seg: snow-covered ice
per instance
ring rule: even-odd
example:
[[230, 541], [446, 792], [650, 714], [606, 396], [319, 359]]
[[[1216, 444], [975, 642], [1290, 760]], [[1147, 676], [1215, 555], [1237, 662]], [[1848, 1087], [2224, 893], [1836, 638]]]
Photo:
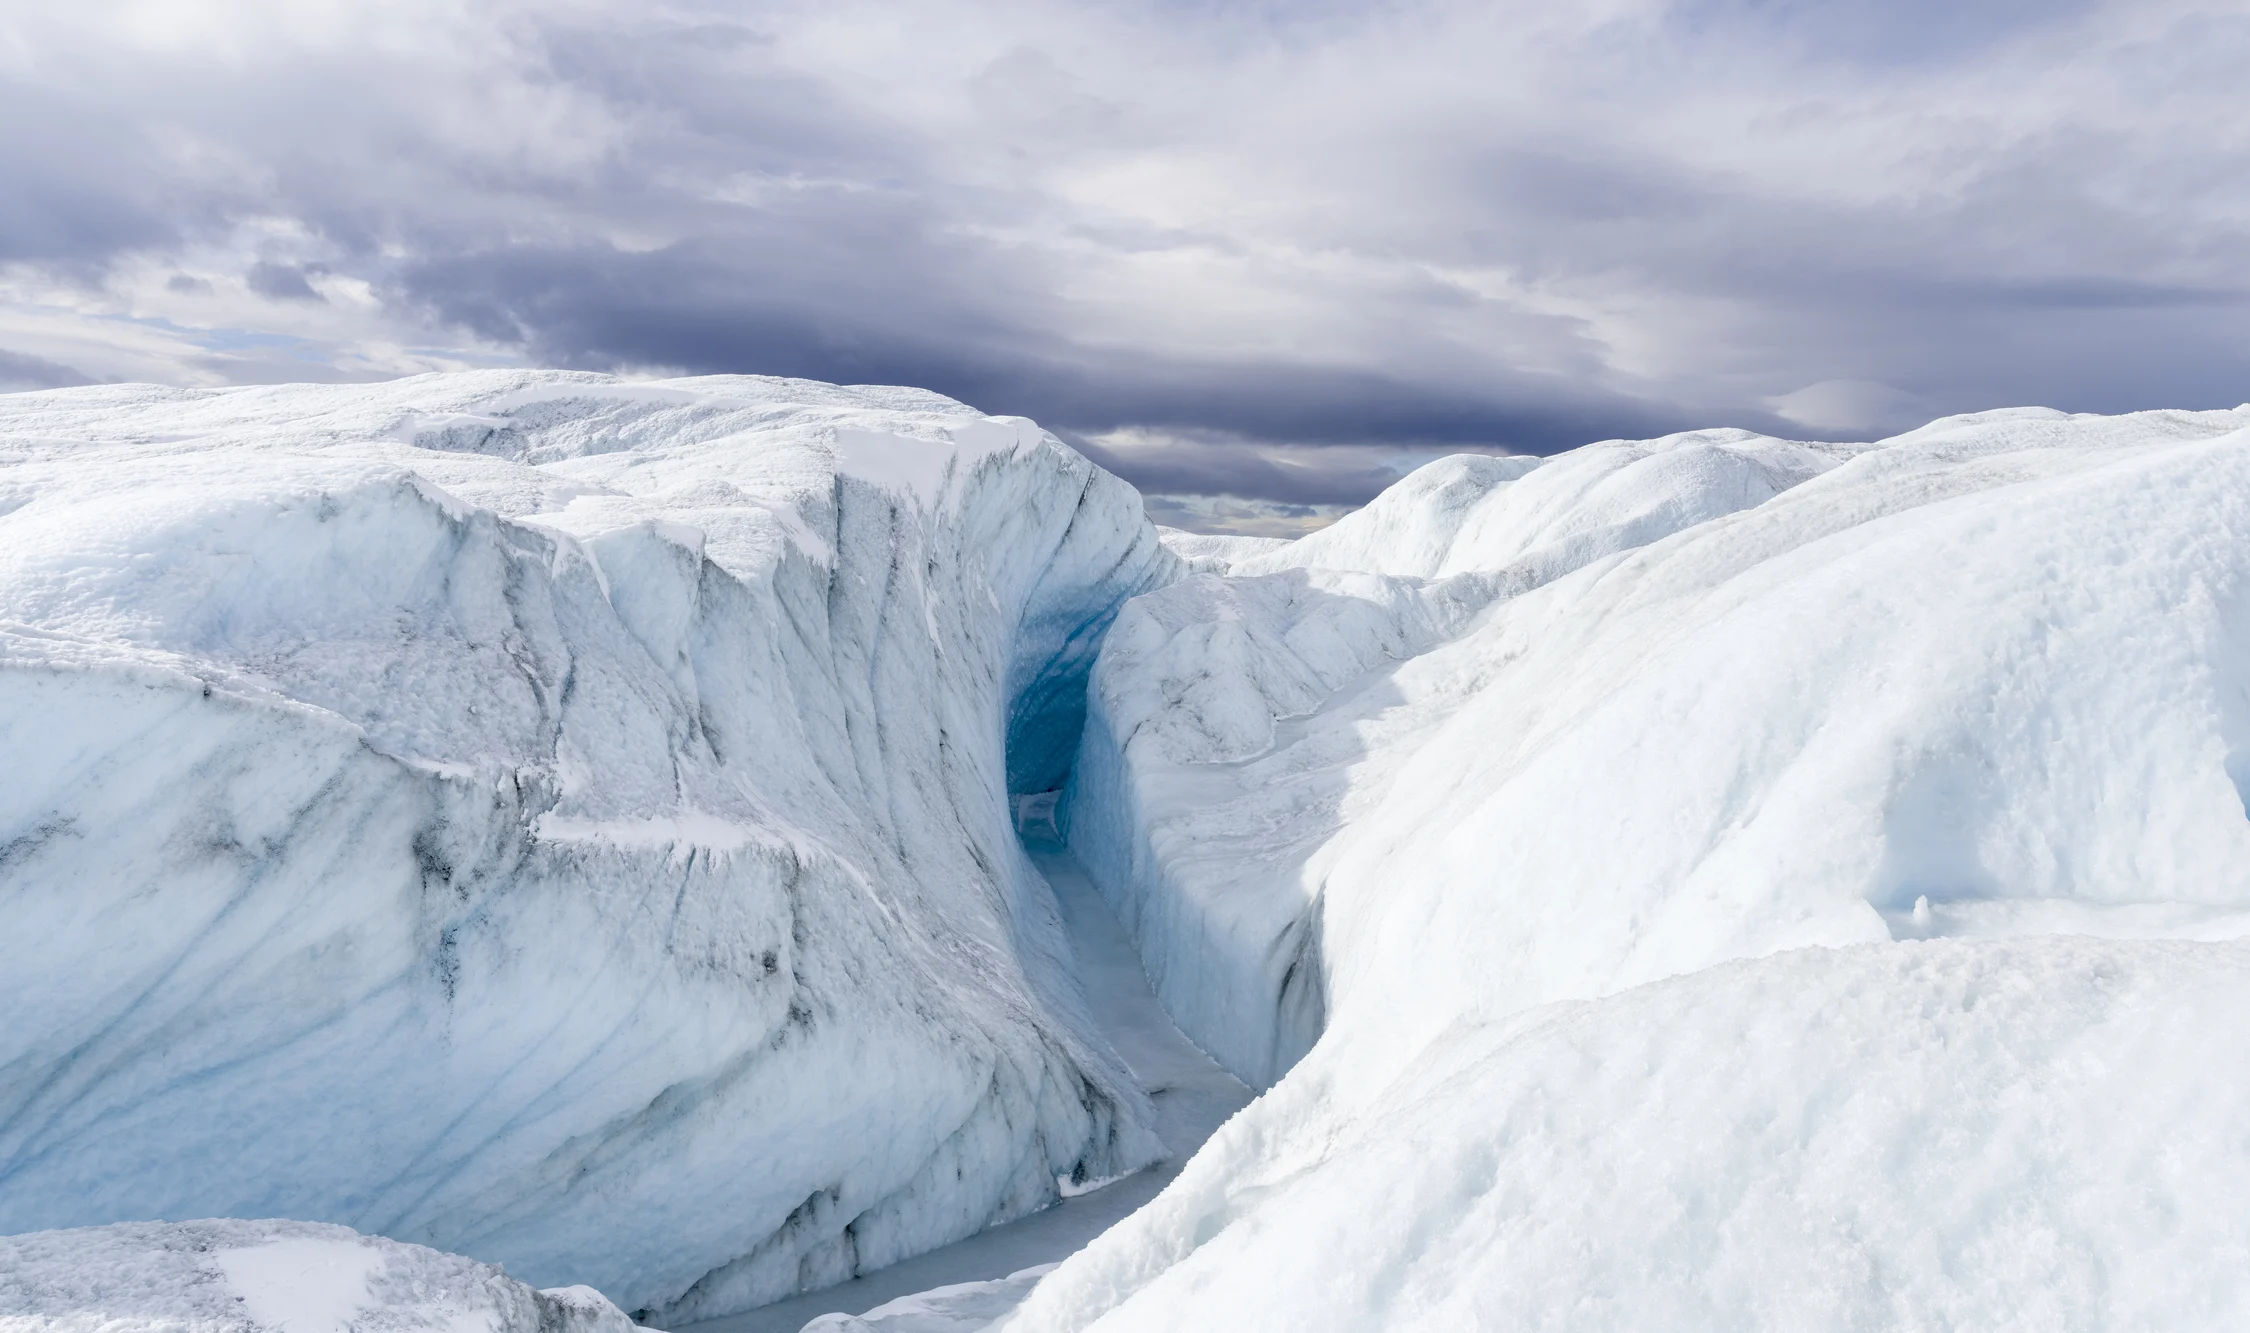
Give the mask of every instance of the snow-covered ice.
[[977, 1333], [1017, 1307], [1036, 1284], [1055, 1264], [1031, 1267], [998, 1279], [949, 1285], [901, 1297], [858, 1315], [835, 1313], [822, 1316], [804, 1325], [800, 1333]]
[[[504, 1260], [536, 1281], [587, 1281], [675, 1328], [983, 1232], [813, 1299], [727, 1317], [708, 1333], [752, 1333], [798, 1315], [833, 1333], [1519, 1328], [2172, 1328], [2250, 1321], [2250, 408], [2091, 418], [2029, 408], [1948, 419], [1874, 445], [1813, 445], [1717, 430], [1530, 459], [1441, 459], [1324, 533], [1279, 545], [1156, 532], [1124, 489], [1035, 429], [923, 394], [741, 379], [641, 383], [507, 372], [349, 389], [68, 391], [0, 399], [0, 738], [19, 767], [0, 793], [0, 883], [19, 931], [1, 938], [0, 1225], [292, 1211]], [[191, 1262], [277, 1333], [312, 1333], [378, 1280], [364, 1255], [280, 1251]], [[1062, 849], [1014, 837], [1065, 775]], [[1053, 1247], [1149, 1200], [1048, 1272]]]
[[1129, 489], [1034, 427], [921, 392], [734, 377], [636, 384], [572, 373], [493, 371], [367, 385], [198, 390], [102, 387], [0, 397], [0, 734], [11, 771], [0, 791], [0, 1231], [214, 1214], [322, 1219], [503, 1262], [536, 1282], [583, 1282], [668, 1321], [723, 1313], [843, 1279], [1054, 1203], [1058, 1182], [1111, 1178], [1161, 1156], [1149, 1102], [1089, 1024], [1052, 900], [1013, 835], [1007, 793], [1055, 787], [1078, 741], [1085, 669], [1118, 602], [1178, 574]]
[[1130, 602], [1113, 628], [1099, 665], [1068, 813], [1071, 842], [1138, 939], [1160, 995], [1184, 1030], [1237, 1074], [1261, 1086], [1272, 1082], [1308, 1048], [1326, 1021], [1317, 885], [1298, 862], [1354, 813], [1350, 794], [1381, 789], [1383, 765], [1406, 747], [1372, 742], [1365, 727], [1417, 726], [1424, 710], [1390, 710], [1398, 686], [1377, 668], [1416, 656], [1456, 635], [1493, 601], [1538, 587], [1587, 564], [1763, 501], [1832, 467], [1853, 448], [1797, 444], [1735, 431], [1705, 431], [1648, 442], [1605, 442], [1547, 460], [1458, 456], [1430, 463], [1327, 530], [1232, 562], [1233, 577], [1196, 576]]
[[1184, 562], [1188, 568], [1200, 572], [1228, 573], [1237, 563], [1277, 551], [1290, 545], [1288, 539], [1216, 534], [1197, 534], [1158, 525], [1156, 532], [1161, 543]]
[[819, 1292], [734, 1316], [678, 1329], [678, 1333], [798, 1333], [802, 1327], [848, 1329], [858, 1325], [817, 1320], [838, 1310], [880, 1333], [909, 1333], [981, 1327], [1025, 1297], [1038, 1276], [1161, 1192], [1216, 1129], [1251, 1099], [1249, 1090], [1186, 1040], [1156, 1001], [1130, 941], [1084, 873], [1061, 845], [1053, 822], [1054, 793], [1019, 797], [1017, 807], [1027, 849], [1056, 896], [1089, 1009], [1098, 1027], [1149, 1095], [1166, 1155], [1162, 1162], [1117, 1180], [1070, 1185], [1052, 1208]]
[[1784, 953], [1503, 1019], [1461, 1018], [1371, 1081], [1322, 1049], [1213, 1141], [1171, 1190], [1047, 1278], [1003, 1329], [1350, 1331], [1452, 1329], [2233, 1329], [2250, 1313], [2250, 1163], [2240, 1119], [2250, 1088], [2250, 946], [2055, 938], [1971, 944], [1944, 940]]
[[2250, 410], [2096, 418], [2025, 409], [1949, 419], [1871, 447], [1803, 446], [1716, 433], [1584, 450], [1539, 464], [1448, 459], [1324, 534], [1142, 596], [1123, 611], [1100, 661], [1069, 813], [1071, 843], [1134, 932], [1160, 994], [1192, 1037], [1270, 1092], [1220, 1132], [1165, 1195], [1046, 1278], [1002, 1329], [1419, 1329], [1506, 1320], [1511, 1327], [2220, 1327], [2250, 1318], [2250, 1156], [2241, 1137], [2250, 889]]
[[128, 1223], [0, 1237], [0, 1327], [15, 1333], [634, 1333], [630, 1320], [599, 1293], [583, 1286], [541, 1291], [508, 1277], [499, 1267], [330, 1225], [302, 1222], [221, 1219], [179, 1223]]

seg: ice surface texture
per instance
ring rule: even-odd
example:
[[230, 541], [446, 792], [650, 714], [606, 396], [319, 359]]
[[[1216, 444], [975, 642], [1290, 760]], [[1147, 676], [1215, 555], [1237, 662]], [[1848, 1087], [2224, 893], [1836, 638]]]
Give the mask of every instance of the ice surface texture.
[[2250, 1309], [2250, 1163], [2239, 1126], [2250, 1090], [2250, 947], [2056, 937], [1982, 942], [1939, 941], [1789, 952], [1500, 1020], [1463, 1018], [1370, 1080], [1321, 1049], [1211, 1142], [1167, 1192], [1049, 1276], [1001, 1330], [1213, 1329], [1321, 1333], [1489, 1328], [1678, 1330], [2239, 1328]]
[[1948, 419], [1876, 446], [1811, 448], [1728, 433], [1586, 449], [1543, 463], [1457, 459], [1433, 465], [1327, 532], [1129, 603], [1101, 656], [1069, 813], [1071, 842], [1135, 935], [1159, 992], [1190, 1035], [1271, 1092], [1221, 1131], [1169, 1192], [1041, 1282], [1006, 1330], [1559, 1328], [2218, 1327], [2250, 1321], [2250, 1155], [2244, 1152], [2250, 911], [2250, 410], [2096, 418], [2025, 409]]
[[599, 1293], [583, 1286], [541, 1291], [509, 1278], [499, 1267], [322, 1223], [221, 1219], [181, 1223], [128, 1223], [0, 1238], [0, 1326], [26, 1333], [635, 1333], [630, 1320]]
[[1265, 555], [1290, 545], [1287, 539], [1246, 536], [1190, 533], [1182, 530], [1159, 526], [1155, 529], [1161, 543], [1185, 562], [1187, 568], [1200, 572], [1228, 573], [1236, 565], [1254, 557]]
[[802, 1333], [976, 1333], [1016, 1307], [1054, 1265], [1048, 1264], [1021, 1270], [1004, 1278], [944, 1286], [896, 1299], [858, 1315], [826, 1314], [805, 1324]]
[[1079, 735], [1084, 673], [1116, 604], [1177, 574], [1130, 490], [1022, 420], [989, 418], [929, 393], [735, 377], [645, 384], [571, 373], [481, 372], [362, 386], [197, 391], [107, 387], [0, 397], [0, 744], [10, 764], [0, 815], [0, 1231], [214, 1214], [316, 1218], [499, 1261], [536, 1282], [583, 1282], [668, 1320], [726, 1312], [848, 1276], [1050, 1203], [1058, 1180], [1115, 1176], [1159, 1155], [1146, 1101], [1086, 1023], [1051, 902], [1011, 832], [1006, 791], [1058, 783]]
[[1261, 1087], [1279, 1077], [1321, 1032], [1326, 1006], [1318, 882], [1302, 870], [1304, 856], [1354, 813], [1344, 798], [1379, 786], [1384, 763], [1405, 748], [1369, 744], [1364, 726], [1398, 725], [1396, 683], [1378, 670], [1450, 640], [1487, 606], [1601, 559], [1766, 500], [1850, 456], [1853, 448], [1784, 442], [1737, 431], [1706, 431], [1649, 442], [1604, 442], [1548, 460], [1457, 456], [1428, 464], [1328, 530], [1231, 561], [1232, 577], [1198, 576], [1133, 601], [1118, 619], [1101, 660], [1066, 818], [1072, 844], [1139, 941], [1158, 994], [1185, 1031], [1237, 1075]]

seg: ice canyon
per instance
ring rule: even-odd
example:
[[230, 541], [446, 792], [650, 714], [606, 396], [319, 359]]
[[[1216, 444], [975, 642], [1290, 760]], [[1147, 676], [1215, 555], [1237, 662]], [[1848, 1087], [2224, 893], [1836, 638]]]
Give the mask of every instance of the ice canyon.
[[815, 1322], [834, 1331], [2217, 1326], [2249, 1319], [2250, 819], [2250, 409], [2102, 417], [2012, 408], [1851, 445], [1712, 430], [1531, 458], [1460, 455], [1428, 464], [1337, 525], [1290, 543], [1159, 532], [1130, 488], [1037, 427], [920, 391], [733, 376], [640, 382], [569, 372], [479, 371], [364, 385], [195, 390], [107, 385], [0, 397], [0, 1232], [0, 1319], [34, 1329], [608, 1331], [726, 1319], [1148, 1182], [1152, 1196], [1061, 1262]]

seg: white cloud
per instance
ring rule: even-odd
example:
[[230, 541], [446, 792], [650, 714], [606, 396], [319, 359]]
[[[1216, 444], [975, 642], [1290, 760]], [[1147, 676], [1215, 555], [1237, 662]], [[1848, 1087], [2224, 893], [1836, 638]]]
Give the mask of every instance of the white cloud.
[[1935, 417], [1928, 401], [1885, 384], [1861, 380], [1825, 380], [1767, 400], [1767, 404], [1784, 419], [1821, 432], [1855, 434], [1872, 439], [1911, 428]]
[[1141, 427], [1209, 451], [1206, 481], [1287, 486], [1301, 445], [1552, 448], [1597, 436], [1712, 424], [1859, 434], [1919, 414], [2029, 401], [2098, 409], [2238, 401], [2250, 326], [2250, 123], [2227, 117], [2250, 36], [2241, 4], [1658, 0], [1505, 5], [1429, 0], [1372, 6], [833, 1], [768, 5], [286, 0], [13, 5], [0, 21], [0, 116], [37, 129], [0, 142], [3, 349], [103, 377], [266, 378], [305, 363], [353, 377], [504, 358], [913, 380], [1090, 436]]

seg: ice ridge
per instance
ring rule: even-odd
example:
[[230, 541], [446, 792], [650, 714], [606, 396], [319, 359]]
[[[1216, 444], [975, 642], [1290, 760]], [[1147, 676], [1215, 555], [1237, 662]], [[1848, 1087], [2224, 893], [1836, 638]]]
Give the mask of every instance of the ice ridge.
[[1151, 979], [1185, 1030], [1267, 1093], [1221, 1129], [1166, 1193], [1067, 1261], [994, 1326], [1009, 1333], [1457, 1328], [2225, 1327], [2250, 1319], [2250, 1281], [2229, 1257], [2250, 1244], [2250, 1158], [2240, 1148], [2250, 977], [2250, 409], [2099, 417], [2026, 408], [1951, 418], [1869, 446], [1811, 446], [1726, 432], [1597, 445], [1548, 460], [1440, 461], [1324, 533], [1143, 594], [1121, 612], [1100, 656], [1068, 806], [1071, 845], [1134, 933]]

